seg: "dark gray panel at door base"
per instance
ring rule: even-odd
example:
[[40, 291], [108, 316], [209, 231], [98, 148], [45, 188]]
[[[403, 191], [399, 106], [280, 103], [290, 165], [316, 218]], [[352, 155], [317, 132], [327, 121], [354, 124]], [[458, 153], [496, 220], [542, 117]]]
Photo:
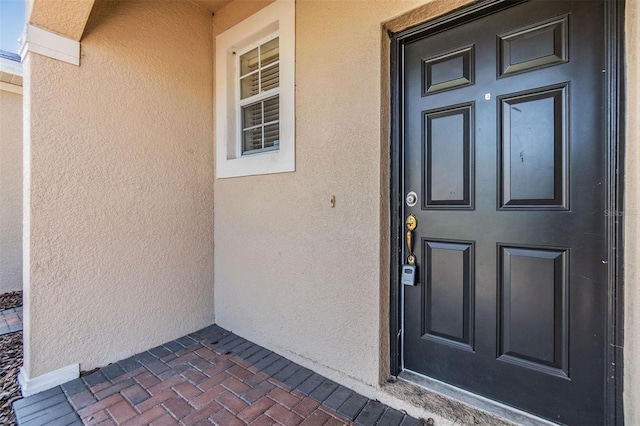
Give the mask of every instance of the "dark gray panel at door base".
[[500, 296], [499, 305], [500, 329], [498, 355], [499, 359], [552, 374], [564, 377], [568, 376], [568, 269], [568, 249], [499, 246], [500, 272]]
[[473, 104], [465, 104], [442, 109], [428, 111], [424, 113], [423, 178], [423, 209], [473, 209], [474, 171]]
[[500, 209], [568, 210], [568, 152], [566, 99], [569, 86], [563, 85], [550, 88], [545, 88], [525, 93], [504, 96], [500, 98], [500, 122], [501, 138], [500, 161], [501, 168], [500, 184]]
[[470, 85], [474, 83], [474, 46], [471, 45], [433, 57], [423, 60], [423, 96], [451, 89]]
[[569, 60], [568, 41], [567, 31], [568, 27], [568, 14], [561, 17], [546, 21], [498, 36], [499, 77], [506, 76], [553, 65], [565, 63]]
[[474, 255], [472, 242], [423, 240], [423, 252], [426, 258], [422, 263], [425, 267], [426, 278], [423, 293], [424, 318], [423, 333], [423, 338], [439, 341], [443, 343], [451, 344], [464, 349], [473, 350], [473, 304], [474, 282]]

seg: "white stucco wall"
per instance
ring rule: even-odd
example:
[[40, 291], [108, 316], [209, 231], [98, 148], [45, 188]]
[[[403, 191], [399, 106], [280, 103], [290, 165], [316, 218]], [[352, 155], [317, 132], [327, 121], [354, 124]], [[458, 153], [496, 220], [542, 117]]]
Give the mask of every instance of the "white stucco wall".
[[[356, 386], [376, 387], [379, 379], [381, 335], [380, 263], [387, 244], [381, 240], [381, 186], [386, 185], [381, 174], [381, 54], [381, 23], [426, 1], [315, 1], [297, 1], [296, 6], [296, 172], [290, 173], [215, 180], [215, 219], [216, 323], [343, 382]], [[252, 13], [243, 2], [235, 2], [222, 9], [214, 18], [214, 32], [218, 34]], [[331, 195], [336, 195], [336, 208], [329, 207]]]
[[[386, 106], [381, 23], [426, 2], [422, 0], [334, 1], [297, 1], [296, 173], [213, 180], [212, 32], [210, 15], [189, 2], [131, 0], [124, 2], [99, 2], [82, 41], [82, 64], [79, 68], [31, 53], [25, 62], [27, 141], [25, 268], [26, 294], [25, 368], [30, 378], [78, 361], [84, 370], [119, 359], [212, 323], [215, 306], [216, 323], [371, 396], [379, 396], [379, 374], [386, 369], [385, 327], [387, 242], [384, 233], [387, 179], [383, 113]], [[638, 215], [626, 215], [625, 328], [625, 413], [628, 424], [640, 424], [638, 380], [640, 278], [636, 266], [640, 264]], [[627, 3], [628, 124], [627, 128], [626, 213], [640, 209], [638, 136], [640, 132], [638, 2]], [[219, 11], [213, 19], [213, 33], [217, 35], [268, 3], [238, 1]], [[329, 207], [330, 196], [336, 195], [336, 208]]]
[[[385, 61], [381, 56], [381, 23], [427, 1], [334, 2], [297, 0], [296, 9], [296, 173], [215, 180], [215, 219], [216, 323], [369, 395], [391, 402], [378, 383], [389, 363], [386, 359], [387, 279], [384, 262], [388, 262], [385, 222], [387, 167], [384, 143], [385, 75], [380, 73]], [[639, 404], [640, 326], [638, 316], [640, 281], [638, 274], [640, 229], [637, 215], [625, 217], [627, 227], [625, 357], [625, 413], [628, 424], [640, 424]], [[627, 45], [629, 85], [629, 102], [627, 140], [627, 208], [640, 205], [640, 176], [638, 138], [640, 131], [638, 22], [640, 18], [637, 2], [627, 0]], [[214, 17], [214, 33], [219, 34], [253, 12], [240, 2], [229, 5]], [[433, 2], [428, 6], [389, 25], [396, 31], [432, 13], [443, 13], [465, 2]], [[331, 194], [338, 200], [334, 209], [328, 204]]]
[[0, 294], [22, 289], [22, 95], [0, 89]]
[[82, 43], [81, 67], [77, 67], [32, 53], [25, 59], [25, 109], [29, 116], [26, 139], [30, 165], [24, 194], [30, 207], [25, 216], [25, 282], [27, 297], [25, 308], [25, 370], [29, 379], [77, 362], [84, 371], [116, 361], [213, 323], [213, 196], [212, 41], [211, 14], [189, 2], [131, 0], [119, 2], [100, 2], [92, 12]]
[[640, 425], [640, 4], [633, 0], [626, 0], [626, 58], [627, 108], [625, 190], [625, 207], [623, 216], [625, 224], [625, 253], [624, 296], [625, 300], [624, 365], [624, 390], [625, 420], [627, 425]]

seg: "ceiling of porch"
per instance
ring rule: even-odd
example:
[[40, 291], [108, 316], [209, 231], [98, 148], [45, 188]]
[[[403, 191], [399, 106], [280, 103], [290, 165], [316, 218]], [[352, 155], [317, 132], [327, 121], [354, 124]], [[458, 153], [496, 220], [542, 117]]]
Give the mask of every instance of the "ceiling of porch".
[[202, 8], [211, 12], [211, 13], [215, 13], [234, 0], [190, 0]]

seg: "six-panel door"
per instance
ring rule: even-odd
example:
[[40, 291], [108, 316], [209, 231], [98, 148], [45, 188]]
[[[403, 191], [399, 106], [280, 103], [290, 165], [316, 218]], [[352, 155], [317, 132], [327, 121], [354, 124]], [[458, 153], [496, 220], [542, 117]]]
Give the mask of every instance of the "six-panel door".
[[405, 207], [405, 214], [415, 213], [419, 224], [415, 234], [419, 285], [404, 288], [404, 369], [409, 369], [564, 424], [601, 424], [604, 420], [604, 369], [606, 293], [606, 260], [604, 200], [605, 146], [603, 138], [603, 4], [599, 1], [530, 1], [436, 34], [406, 42], [402, 47], [404, 180], [405, 192], [415, 191], [420, 199], [414, 207]]

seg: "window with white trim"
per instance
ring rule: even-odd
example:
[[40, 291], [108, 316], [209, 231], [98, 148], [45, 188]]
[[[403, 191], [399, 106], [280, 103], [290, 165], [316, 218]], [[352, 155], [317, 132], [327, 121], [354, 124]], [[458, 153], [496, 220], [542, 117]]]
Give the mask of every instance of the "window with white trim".
[[216, 177], [221, 178], [295, 171], [295, 107], [294, 103], [295, 73], [295, 2], [291, 0], [278, 0], [216, 37]]

